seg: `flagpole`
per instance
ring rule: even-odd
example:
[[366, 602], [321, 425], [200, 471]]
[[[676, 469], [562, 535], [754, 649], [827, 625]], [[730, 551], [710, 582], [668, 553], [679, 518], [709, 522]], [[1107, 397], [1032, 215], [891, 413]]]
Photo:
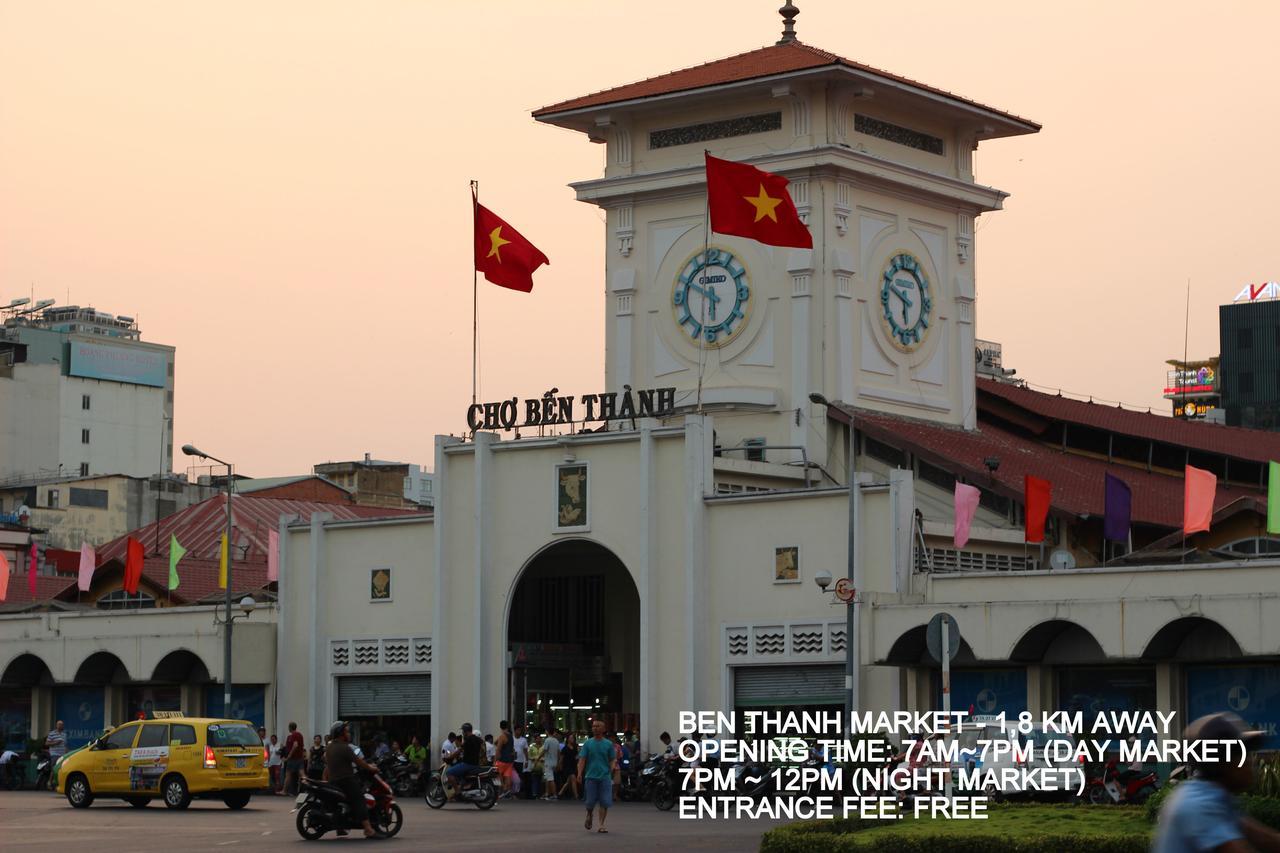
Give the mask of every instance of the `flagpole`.
[[[473, 358], [472, 393], [471, 400], [473, 407], [477, 402], [478, 372], [478, 272], [473, 261]], [[475, 230], [478, 224], [478, 181], [470, 180], [470, 187], [473, 198], [473, 255], [474, 253], [474, 238]]]
[[[705, 340], [705, 328], [708, 294], [705, 289], [702, 294], [698, 333], [699, 345], [697, 386], [696, 393], [696, 412], [702, 414], [702, 388], [704, 372]], [[706, 180], [706, 187], [704, 217], [704, 251], [702, 259], [704, 270], [709, 262], [709, 244], [711, 229], [709, 206], [709, 194], [710, 184], [708, 176]], [[704, 149], [704, 155], [710, 155], [709, 149]]]

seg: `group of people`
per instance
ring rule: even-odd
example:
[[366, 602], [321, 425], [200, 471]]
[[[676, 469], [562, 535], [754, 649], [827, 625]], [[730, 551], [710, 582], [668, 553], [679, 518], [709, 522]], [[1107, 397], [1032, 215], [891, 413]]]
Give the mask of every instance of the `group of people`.
[[[503, 720], [499, 725], [499, 733], [481, 738], [469, 722], [461, 725], [461, 734], [450, 732], [441, 747], [441, 759], [450, 766], [445, 775], [447, 797], [454, 799], [466, 775], [488, 764], [497, 769], [502, 790], [500, 796], [552, 800], [570, 797], [584, 800], [587, 814], [584, 827], [606, 833], [607, 810], [612, 806], [612, 790], [623, 764], [639, 751], [639, 737], [631, 732], [607, 739], [603, 721], [597, 720], [592, 723], [592, 735], [579, 744], [576, 734], [555, 730], [529, 735], [524, 726]], [[593, 811], [598, 813], [598, 825], [594, 822]]]

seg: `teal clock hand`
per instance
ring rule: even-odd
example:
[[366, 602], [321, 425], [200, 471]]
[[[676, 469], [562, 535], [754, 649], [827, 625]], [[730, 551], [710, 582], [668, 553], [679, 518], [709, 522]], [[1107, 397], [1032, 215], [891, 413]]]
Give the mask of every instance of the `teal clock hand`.
[[903, 289], [899, 287], [897, 282], [890, 285], [890, 291], [896, 295], [902, 302], [902, 315], [904, 325], [908, 323], [908, 308], [914, 304]]
[[713, 288], [703, 288], [690, 282], [688, 289], [701, 293], [709, 304], [709, 319], [715, 320], [715, 307], [721, 298], [717, 296]]

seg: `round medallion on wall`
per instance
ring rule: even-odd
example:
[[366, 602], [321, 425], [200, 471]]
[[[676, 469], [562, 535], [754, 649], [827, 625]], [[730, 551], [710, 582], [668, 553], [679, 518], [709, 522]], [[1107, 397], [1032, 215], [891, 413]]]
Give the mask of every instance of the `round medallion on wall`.
[[880, 295], [882, 324], [893, 346], [904, 352], [913, 352], [923, 344], [932, 320], [932, 300], [929, 280], [920, 261], [910, 253], [900, 252], [891, 257], [883, 272]]
[[682, 268], [674, 284], [672, 299], [674, 318], [681, 331], [695, 343], [712, 348], [723, 346], [733, 340], [746, 326], [751, 294], [747, 273], [743, 264], [726, 250], [711, 247], [689, 259]]

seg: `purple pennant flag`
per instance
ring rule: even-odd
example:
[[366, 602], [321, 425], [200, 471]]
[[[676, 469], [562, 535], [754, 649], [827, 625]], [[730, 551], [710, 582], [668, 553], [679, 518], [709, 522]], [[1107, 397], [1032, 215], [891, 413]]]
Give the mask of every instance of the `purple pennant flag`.
[[1105, 476], [1105, 502], [1104, 539], [1115, 542], [1128, 542], [1131, 520], [1131, 489], [1123, 480], [1107, 472]]

